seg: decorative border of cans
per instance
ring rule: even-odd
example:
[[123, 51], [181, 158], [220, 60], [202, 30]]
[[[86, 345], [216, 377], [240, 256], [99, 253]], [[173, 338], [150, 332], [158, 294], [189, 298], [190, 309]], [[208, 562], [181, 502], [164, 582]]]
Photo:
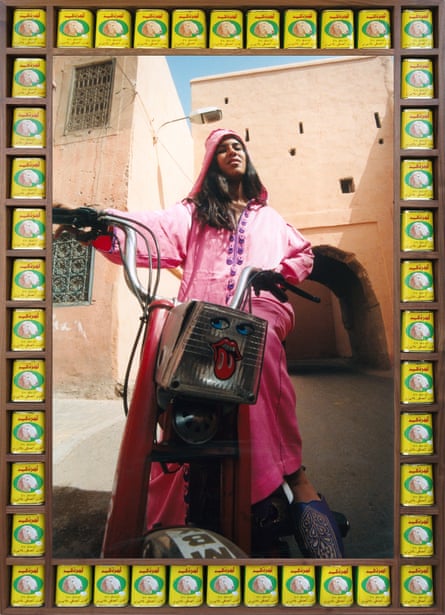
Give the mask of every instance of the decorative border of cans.
[[[55, 606], [60, 607], [83, 607], [91, 605], [99, 607], [122, 607], [129, 606], [151, 608], [170, 607], [235, 607], [243, 605], [250, 607], [311, 607], [317, 605], [324, 607], [349, 607], [355, 604], [361, 607], [387, 607], [391, 605], [391, 579], [390, 566], [378, 563], [355, 566], [340, 564], [318, 566], [296, 563], [280, 566], [272, 564], [218, 564], [203, 566], [192, 561], [168, 566], [154, 562], [143, 563], [136, 565], [115, 564], [87, 565], [74, 563], [60, 564], [56, 567]], [[434, 605], [434, 583], [432, 565], [426, 564], [405, 564], [401, 566], [400, 592], [402, 607], [426, 607]], [[30, 563], [12, 566], [11, 589], [11, 605], [19, 607], [38, 607], [43, 605], [44, 587], [44, 566]]]
[[[199, 566], [190, 561], [175, 567], [148, 563], [129, 566], [68, 564], [56, 566], [55, 606], [239, 606], [352, 606], [387, 606], [391, 604], [390, 566], [367, 564], [362, 566], [289, 564], [280, 566], [266, 564]], [[167, 11], [156, 9], [91, 11], [58, 11], [57, 47], [165, 48], [186, 49], [282, 48], [320, 49], [382, 49], [391, 47], [391, 15], [384, 8], [370, 11], [254, 10], [203, 11], [198, 9]], [[401, 364], [400, 454], [410, 456], [434, 454], [433, 413], [418, 410], [418, 405], [434, 403], [434, 362], [408, 360], [409, 352], [434, 353], [434, 310], [409, 308], [409, 302], [435, 301], [433, 261], [407, 258], [401, 261], [401, 301], [407, 304], [402, 310], [401, 351], [408, 356]], [[425, 559], [434, 555], [433, 517], [427, 508], [435, 503], [433, 463], [405, 463], [401, 460], [401, 506], [408, 508], [400, 516], [401, 557]], [[432, 162], [430, 158], [407, 159], [401, 159], [400, 200], [425, 200], [425, 209], [404, 209], [402, 203], [401, 250], [406, 251], [434, 251], [434, 216], [426, 201], [435, 198]], [[419, 98], [419, 108], [402, 110], [401, 149], [434, 149], [432, 110], [427, 108], [428, 100], [434, 97], [433, 69], [431, 59], [402, 59], [401, 99]], [[42, 556], [45, 552], [45, 514], [20, 512], [12, 514], [11, 553], [13, 557]], [[45, 501], [44, 462], [12, 462], [11, 469], [10, 503], [39, 505]], [[400, 565], [400, 605], [426, 607], [434, 604], [433, 567], [426, 562]], [[11, 606], [43, 606], [45, 567], [30, 560], [24, 564], [11, 564]], [[44, 453], [45, 447], [43, 412], [19, 410], [11, 412], [11, 454]], [[44, 401], [45, 362], [38, 358], [12, 361], [11, 401]], [[13, 158], [11, 198], [45, 198], [44, 157]], [[44, 350], [43, 309], [12, 309], [11, 350]], [[17, 259], [13, 263], [11, 299], [30, 301], [44, 299], [44, 259]], [[16, 9], [11, 46], [19, 48], [46, 47], [45, 11]], [[402, 49], [426, 49], [434, 47], [430, 9], [402, 10]], [[32, 63], [13, 72], [36, 69], [41, 76], [27, 84], [14, 77], [13, 84], [13, 97], [46, 97], [45, 60], [37, 58], [16, 58], [16, 62]], [[26, 117], [14, 117], [13, 125], [37, 115], [42, 130], [12, 135], [12, 147], [45, 147], [44, 109], [23, 108]], [[22, 210], [14, 207], [11, 249], [44, 248], [45, 219], [31, 240], [14, 233]], [[40, 275], [33, 289], [21, 290], [16, 278], [23, 269]], [[34, 181], [14, 184], [14, 175], [21, 172], [21, 166], [30, 166], [40, 176]], [[35, 322], [38, 332], [27, 339], [16, 334], [23, 320]], [[29, 389], [17, 385], [24, 371], [36, 374]], [[405, 281], [418, 272], [428, 281], [418, 287]], [[29, 493], [16, 488], [23, 477], [34, 479]], [[188, 595], [181, 591], [180, 579], [185, 575], [192, 589]], [[217, 592], [216, 577], [225, 575], [225, 593]], [[44, 210], [25, 208], [24, 218], [35, 217]], [[381, 29], [365, 32], [370, 20], [378, 21]], [[27, 17], [42, 24], [26, 31]], [[32, 437], [18, 435], [22, 426], [32, 429]], [[182, 20], [191, 21], [189, 34], [180, 27]], [[224, 34], [220, 21], [234, 22]], [[24, 526], [33, 538], [19, 539]], [[335, 35], [332, 20], [344, 23]], [[256, 577], [261, 577], [262, 592], [255, 590]], [[411, 506], [423, 508], [422, 514], [408, 512]], [[143, 591], [143, 577], [153, 578]], [[105, 24], [116, 21], [114, 34]], [[156, 23], [143, 32], [143, 25], [148, 21]], [[258, 26], [263, 20], [270, 25], [262, 30]], [[72, 22], [81, 20], [83, 31]]]
[[[391, 48], [391, 15], [389, 9], [379, 8], [355, 10], [346, 8], [317, 10], [296, 8], [283, 10], [272, 9], [253, 9], [249, 10], [227, 9], [202, 10], [197, 8], [165, 10], [158, 8], [137, 9], [134, 13], [127, 9], [60, 9], [58, 13], [57, 36], [56, 47], [83, 48], [125, 48], [222, 49], [226, 50], [243, 48], [252, 49], [387, 49]], [[46, 18], [44, 9], [16, 9], [12, 37], [12, 47], [46, 47]], [[407, 9], [402, 12], [402, 48], [431, 48], [435, 45], [431, 9]]]

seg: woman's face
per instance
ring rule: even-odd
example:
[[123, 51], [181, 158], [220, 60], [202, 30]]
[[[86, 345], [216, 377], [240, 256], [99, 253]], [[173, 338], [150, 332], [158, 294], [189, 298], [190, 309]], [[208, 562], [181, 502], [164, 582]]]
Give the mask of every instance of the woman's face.
[[222, 140], [216, 149], [216, 161], [221, 172], [229, 181], [232, 180], [239, 179], [246, 173], [246, 153], [241, 143], [236, 139], [232, 137], [229, 137]]

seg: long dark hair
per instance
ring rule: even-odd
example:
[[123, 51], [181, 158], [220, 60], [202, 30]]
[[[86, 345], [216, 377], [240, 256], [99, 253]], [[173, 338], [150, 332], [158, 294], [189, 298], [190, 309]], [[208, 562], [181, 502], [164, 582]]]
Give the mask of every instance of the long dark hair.
[[[231, 207], [231, 197], [229, 193], [229, 187], [227, 179], [221, 172], [217, 163], [216, 154], [213, 158], [203, 182], [200, 190], [192, 200], [196, 205], [196, 214], [197, 218], [202, 225], [207, 225], [219, 229], [235, 230], [236, 226], [236, 219], [235, 214]], [[242, 179], [243, 194], [248, 200], [255, 199], [259, 202], [265, 205], [263, 194], [264, 188], [256, 170], [252, 163], [246, 149], [246, 171]]]

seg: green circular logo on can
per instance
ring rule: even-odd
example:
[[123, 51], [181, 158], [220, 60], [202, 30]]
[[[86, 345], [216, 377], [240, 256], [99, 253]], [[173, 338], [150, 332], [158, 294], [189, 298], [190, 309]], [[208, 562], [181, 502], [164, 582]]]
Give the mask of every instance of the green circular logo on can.
[[409, 338], [418, 341], [433, 340], [434, 330], [432, 325], [425, 322], [417, 321], [409, 324], [406, 328], [406, 333]]
[[16, 439], [23, 442], [30, 442], [41, 441], [43, 434], [43, 430], [41, 426], [36, 423], [23, 423], [19, 425], [16, 425], [13, 431], [13, 434]]
[[214, 24], [212, 30], [215, 35], [219, 37], [226, 38], [233, 38], [241, 35], [241, 28], [240, 24], [233, 20], [228, 19], [226, 20], [222, 20]]
[[276, 591], [277, 586], [277, 582], [275, 577], [267, 574], [260, 574], [255, 576], [250, 580], [248, 584], [249, 588], [253, 593], [258, 594], [270, 594]]
[[387, 36], [389, 33], [389, 25], [385, 21], [381, 20], [371, 20], [364, 23], [362, 27], [362, 32], [365, 36], [373, 38], [381, 38]]
[[293, 576], [286, 581], [286, 586], [288, 591], [294, 594], [302, 595], [305, 594], [312, 594], [314, 590], [314, 580], [311, 576], [301, 574]]
[[141, 594], [148, 595], [160, 594], [162, 591], [164, 586], [164, 582], [162, 578], [157, 575], [152, 574], [148, 574], [137, 578], [134, 582], [134, 588], [137, 592]]
[[18, 593], [25, 594], [37, 594], [41, 593], [43, 586], [43, 580], [36, 575], [26, 574], [27, 575], [22, 575], [16, 579], [15, 579], [13, 584], [14, 588]]
[[198, 576], [194, 575], [182, 575], [175, 580], [173, 584], [175, 591], [181, 594], [186, 594], [191, 595], [199, 593], [201, 590], [202, 584], [201, 580]]
[[14, 30], [17, 35], [31, 38], [34, 37], [39, 36], [45, 32], [45, 25], [41, 22], [37, 20], [33, 19], [25, 19], [17, 22], [14, 26]]
[[432, 378], [429, 374], [417, 372], [412, 373], [405, 380], [405, 384], [408, 389], [413, 392], [427, 392], [432, 391], [433, 382]]
[[16, 285], [21, 288], [31, 290], [43, 287], [44, 283], [44, 276], [40, 272], [32, 270], [24, 270], [16, 275], [15, 280]]
[[42, 528], [35, 524], [25, 524], [18, 527], [14, 530], [14, 537], [16, 541], [22, 544], [39, 544], [41, 541], [43, 536], [43, 532]]
[[278, 33], [278, 25], [274, 21], [270, 20], [260, 20], [251, 25], [250, 31], [252, 35], [258, 38], [270, 38], [276, 36]]
[[433, 132], [433, 128], [432, 124], [428, 121], [424, 120], [414, 120], [407, 123], [405, 127], [405, 131], [410, 137], [419, 138], [428, 138], [432, 136]]
[[308, 20], [297, 20], [290, 23], [288, 27], [288, 31], [290, 35], [300, 38], [308, 38], [314, 35], [315, 31], [315, 25]]
[[14, 79], [17, 84], [22, 87], [35, 87], [44, 83], [45, 81], [45, 74], [41, 70], [34, 68], [26, 68], [19, 71], [14, 75]]
[[99, 33], [108, 38], [117, 38], [125, 36], [128, 34], [129, 30], [127, 23], [125, 21], [118, 19], [111, 19], [105, 21], [99, 25]]
[[15, 478], [13, 482], [15, 489], [23, 493], [31, 493], [40, 492], [43, 485], [43, 481], [41, 477], [37, 474], [31, 473], [24, 473], [19, 475]]
[[140, 35], [146, 38], [159, 38], [165, 36], [167, 32], [167, 25], [160, 20], [154, 19], [150, 19], [142, 22], [138, 25], [137, 30]]
[[339, 575], [333, 577], [326, 580], [324, 584], [325, 589], [328, 593], [336, 595], [344, 595], [350, 593], [351, 589], [352, 583], [350, 578], [343, 575]]
[[430, 87], [433, 83], [433, 76], [431, 72], [427, 70], [423, 69], [415, 69], [408, 72], [405, 77], [405, 80], [409, 86], [422, 89]]
[[30, 168], [26, 168], [20, 170], [15, 173], [14, 178], [14, 182], [18, 185], [24, 188], [34, 188], [43, 184], [45, 178], [43, 173], [38, 169]]
[[228, 574], [221, 574], [212, 579], [210, 583], [210, 587], [212, 591], [218, 594], [233, 594], [238, 592], [239, 585], [239, 581], [235, 576]]
[[375, 574], [365, 577], [362, 581], [362, 590], [368, 594], [378, 595], [381, 594], [386, 594], [389, 590], [389, 579], [384, 576]]
[[421, 474], [415, 474], [405, 479], [404, 485], [407, 491], [413, 494], [420, 495], [429, 494], [432, 492], [433, 484], [432, 479], [428, 476]]
[[175, 27], [175, 33], [179, 36], [183, 38], [193, 38], [202, 35], [204, 30], [203, 26], [198, 20], [190, 19], [186, 19], [177, 23]]
[[405, 34], [411, 37], [421, 39], [430, 36], [432, 33], [432, 24], [426, 20], [419, 19], [414, 21], [410, 22], [405, 25], [404, 30]]
[[344, 38], [350, 36], [352, 33], [352, 25], [348, 21], [344, 20], [336, 20], [329, 23], [325, 25], [325, 32], [328, 36], [336, 38]]
[[113, 574], [109, 574], [101, 577], [97, 580], [96, 585], [97, 589], [101, 592], [107, 594], [113, 595], [123, 593], [126, 587], [126, 582], [125, 578], [120, 575]]
[[418, 595], [430, 593], [432, 589], [432, 579], [425, 575], [419, 574], [408, 577], [404, 582], [404, 586], [407, 592]]
[[77, 574], [69, 574], [61, 577], [58, 583], [58, 587], [61, 592], [67, 594], [75, 594], [79, 595], [85, 594], [88, 586], [88, 582], [87, 578], [81, 575]]
[[411, 544], [420, 546], [432, 544], [432, 532], [429, 528], [422, 526], [414, 526], [405, 530], [403, 535], [406, 541]]
[[59, 33], [65, 36], [75, 38], [84, 37], [88, 35], [90, 31], [90, 26], [87, 21], [80, 19], [69, 19], [62, 22], [59, 26]]

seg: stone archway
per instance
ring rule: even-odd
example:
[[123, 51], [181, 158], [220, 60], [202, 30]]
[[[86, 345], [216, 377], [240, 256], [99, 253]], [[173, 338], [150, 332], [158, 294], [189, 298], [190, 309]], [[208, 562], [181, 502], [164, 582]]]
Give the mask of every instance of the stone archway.
[[353, 254], [328, 245], [321, 245], [313, 248], [315, 256], [314, 267], [309, 279], [319, 283], [330, 289], [338, 299], [340, 305], [343, 324], [348, 334], [352, 352], [352, 361], [360, 365], [377, 369], [388, 369], [390, 365], [384, 326], [380, 306], [365, 269]]

